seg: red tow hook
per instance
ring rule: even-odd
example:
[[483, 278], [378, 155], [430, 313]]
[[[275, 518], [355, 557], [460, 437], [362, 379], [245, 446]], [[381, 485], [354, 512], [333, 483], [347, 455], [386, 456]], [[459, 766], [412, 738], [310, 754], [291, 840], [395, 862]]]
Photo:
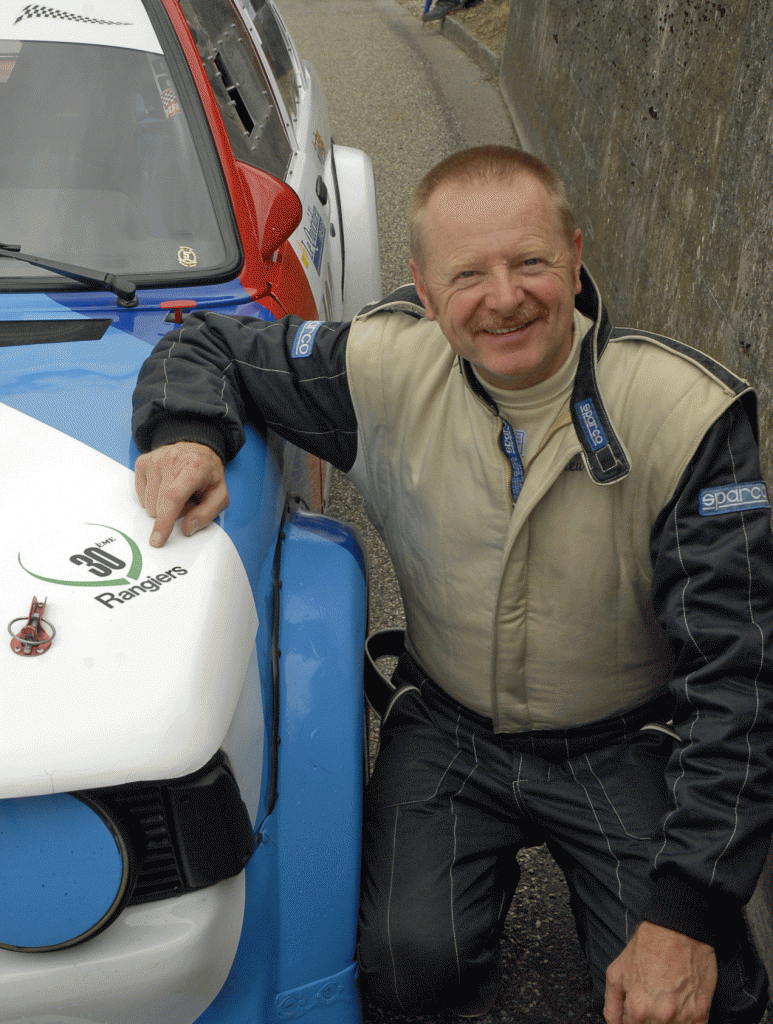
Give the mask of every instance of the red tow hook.
[[[37, 598], [33, 597], [28, 618], [25, 625], [18, 632], [14, 633], [16, 623], [24, 621], [23, 617], [12, 620], [8, 627], [13, 638], [10, 645], [13, 652], [23, 656], [44, 654], [50, 647], [56, 632], [53, 626], [42, 617], [46, 609], [47, 597], [43, 602], [39, 602]], [[48, 632], [42, 627], [46, 625]]]
[[166, 322], [173, 322], [180, 325], [182, 321], [182, 311], [197, 306], [197, 301], [189, 299], [173, 299], [159, 303], [159, 308], [170, 310], [165, 318]]

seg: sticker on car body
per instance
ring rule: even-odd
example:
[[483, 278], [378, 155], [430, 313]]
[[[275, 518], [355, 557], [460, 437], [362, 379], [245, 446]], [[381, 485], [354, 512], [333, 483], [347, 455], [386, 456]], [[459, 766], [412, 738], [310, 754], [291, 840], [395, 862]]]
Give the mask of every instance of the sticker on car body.
[[316, 130], [312, 139], [312, 143], [319, 159], [320, 163], [324, 164], [327, 153], [327, 148], [323, 138], [318, 130]]
[[305, 248], [307, 253], [317, 272], [321, 274], [321, 265], [326, 235], [326, 228], [321, 214], [315, 205], [308, 210], [309, 222], [304, 226]]
[[63, 0], [53, 5], [17, 2], [0, 4], [0, 38], [23, 41], [76, 43], [115, 47], [161, 54], [162, 50], [143, 4], [138, 0], [124, 0], [119, 6], [112, 0]]

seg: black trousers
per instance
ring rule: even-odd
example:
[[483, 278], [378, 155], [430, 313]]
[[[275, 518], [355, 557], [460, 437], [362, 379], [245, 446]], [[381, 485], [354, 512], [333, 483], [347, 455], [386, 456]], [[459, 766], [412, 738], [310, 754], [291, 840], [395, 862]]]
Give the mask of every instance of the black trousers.
[[[673, 740], [659, 732], [642, 731], [635, 717], [623, 736], [600, 748], [574, 751], [559, 740], [525, 751], [523, 738], [494, 735], [487, 721], [453, 703], [404, 655], [392, 680], [401, 688], [382, 724], [380, 750], [365, 798], [359, 952], [361, 982], [368, 997], [380, 1006], [402, 1013], [429, 1013], [468, 1004], [498, 969], [498, 944], [519, 874], [516, 854], [521, 847], [545, 843], [566, 876], [578, 932], [591, 977], [593, 1003], [599, 1013], [603, 1007], [606, 969], [626, 945], [641, 918], [649, 894], [649, 842], [663, 815], [667, 800], [663, 768]], [[721, 960], [710, 1024], [754, 1024], [762, 1018], [767, 1000], [767, 977], [739, 919], [726, 924], [738, 937]]]

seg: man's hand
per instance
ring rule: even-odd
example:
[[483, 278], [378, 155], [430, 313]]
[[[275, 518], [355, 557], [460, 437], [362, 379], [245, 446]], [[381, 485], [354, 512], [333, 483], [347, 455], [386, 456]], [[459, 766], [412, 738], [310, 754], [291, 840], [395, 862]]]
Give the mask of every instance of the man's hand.
[[177, 442], [138, 457], [135, 467], [135, 487], [140, 502], [150, 516], [156, 518], [149, 544], [155, 547], [163, 546], [171, 533], [176, 519], [183, 515], [182, 532], [189, 536], [208, 524], [228, 506], [229, 500], [223, 463], [219, 456], [207, 446], [192, 442]]
[[712, 947], [675, 931], [644, 921], [635, 932], [628, 945], [607, 970], [604, 1017], [607, 1024], [706, 1024], [717, 979], [716, 957]]

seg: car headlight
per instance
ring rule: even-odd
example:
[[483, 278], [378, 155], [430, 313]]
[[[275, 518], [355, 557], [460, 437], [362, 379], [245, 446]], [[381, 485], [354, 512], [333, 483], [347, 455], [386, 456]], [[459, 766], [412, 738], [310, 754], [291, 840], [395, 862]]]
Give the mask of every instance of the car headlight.
[[226, 756], [220, 750], [203, 768], [183, 778], [137, 783], [79, 792], [0, 800], [0, 947], [25, 952], [46, 952], [85, 942], [108, 926], [128, 906], [181, 895], [236, 875], [243, 869], [258, 843]]
[[123, 908], [131, 871], [130, 854], [124, 839], [97, 807], [84, 799], [65, 793], [0, 801], [0, 946], [19, 951], [45, 951], [64, 948], [85, 941], [107, 926]]

